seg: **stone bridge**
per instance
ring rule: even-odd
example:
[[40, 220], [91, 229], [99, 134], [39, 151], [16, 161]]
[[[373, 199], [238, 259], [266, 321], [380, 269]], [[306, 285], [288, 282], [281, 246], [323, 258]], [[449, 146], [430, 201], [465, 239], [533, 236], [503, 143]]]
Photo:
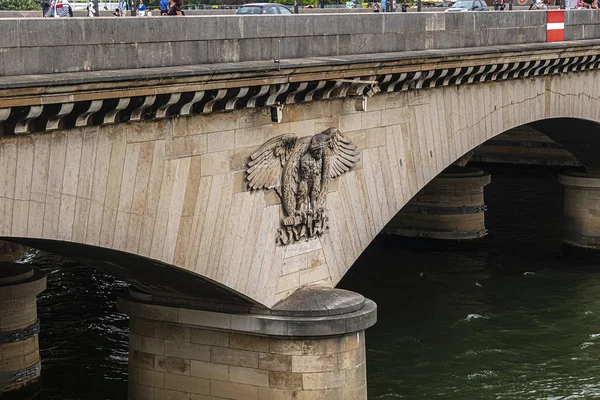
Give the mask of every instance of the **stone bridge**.
[[2, 20], [0, 46], [0, 238], [72, 257], [124, 279], [136, 287], [121, 300], [121, 308], [131, 316], [130, 399], [196, 398], [193, 393], [212, 399], [366, 399], [364, 330], [375, 322], [375, 304], [359, 295], [333, 289], [365, 248], [407, 202], [440, 173], [483, 142], [513, 128], [530, 123], [575, 154], [590, 172], [585, 177], [588, 189], [598, 166], [600, 31], [597, 13], [565, 12], [565, 42], [546, 43], [546, 12], [371, 14], [168, 18]]

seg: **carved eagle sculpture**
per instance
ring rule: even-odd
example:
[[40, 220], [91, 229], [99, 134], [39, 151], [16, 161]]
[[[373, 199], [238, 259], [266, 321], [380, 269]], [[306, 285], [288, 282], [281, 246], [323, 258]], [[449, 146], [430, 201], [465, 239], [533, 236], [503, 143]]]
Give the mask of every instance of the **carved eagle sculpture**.
[[[316, 220], [325, 221], [322, 206], [326, 195], [329, 181], [351, 170], [360, 160], [356, 147], [335, 128], [330, 128], [313, 136], [299, 138], [294, 134], [284, 134], [271, 139], [265, 143], [252, 155], [248, 164], [247, 177], [249, 189], [275, 189], [281, 198], [284, 212], [287, 218], [282, 221], [285, 227], [295, 226], [294, 241], [302, 237], [311, 237]], [[306, 233], [298, 227], [313, 224], [306, 227]], [[316, 229], [315, 234], [320, 235], [323, 230]], [[280, 239], [283, 244], [288, 244], [286, 240]]]

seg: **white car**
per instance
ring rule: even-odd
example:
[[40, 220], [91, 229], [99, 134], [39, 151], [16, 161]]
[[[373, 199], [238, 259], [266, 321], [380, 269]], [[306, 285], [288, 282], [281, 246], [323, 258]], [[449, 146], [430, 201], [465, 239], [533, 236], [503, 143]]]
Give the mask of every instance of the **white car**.
[[448, 8], [445, 12], [456, 12], [477, 11], [488, 11], [488, 6], [484, 1], [480, 0], [457, 0], [452, 6]]

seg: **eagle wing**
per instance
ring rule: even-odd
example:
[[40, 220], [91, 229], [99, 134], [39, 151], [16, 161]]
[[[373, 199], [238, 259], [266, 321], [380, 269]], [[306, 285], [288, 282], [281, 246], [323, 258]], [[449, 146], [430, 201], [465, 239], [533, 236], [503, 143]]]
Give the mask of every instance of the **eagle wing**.
[[328, 163], [328, 170], [323, 171], [328, 173], [330, 178], [335, 178], [349, 171], [360, 161], [359, 152], [354, 144], [350, 140], [343, 136], [339, 130], [335, 128], [330, 128], [324, 132], [324, 133], [329, 135], [330, 139], [328, 150], [327, 165]]
[[294, 134], [283, 134], [267, 141], [254, 153], [250, 156], [250, 160], [248, 164], [247, 179], [249, 188], [254, 190], [263, 188], [268, 189], [279, 188], [281, 181], [282, 171], [294, 148], [298, 137]]

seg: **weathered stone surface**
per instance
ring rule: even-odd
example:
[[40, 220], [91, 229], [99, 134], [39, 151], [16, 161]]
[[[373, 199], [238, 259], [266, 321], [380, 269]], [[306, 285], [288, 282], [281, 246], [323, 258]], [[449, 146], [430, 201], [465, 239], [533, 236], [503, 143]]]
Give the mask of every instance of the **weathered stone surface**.
[[[194, 299], [210, 297], [220, 304], [230, 304], [241, 313], [222, 320], [212, 320], [212, 328], [226, 329], [261, 330], [261, 321], [240, 316], [255, 306], [272, 307], [303, 286], [335, 286], [370, 242], [411, 198], [446, 167], [478, 145], [504, 131], [539, 119], [564, 116], [566, 112], [587, 120], [595, 121], [595, 71], [580, 71], [568, 79], [562, 74], [461, 85], [460, 92], [451, 87], [377, 94], [369, 100], [368, 115], [354, 110], [354, 102], [340, 99], [285, 106], [282, 124], [272, 123], [258, 108], [156, 121], [81, 128], [47, 134], [1, 137], [0, 216], [0, 237], [20, 236], [31, 244], [46, 245], [63, 254], [90, 259], [96, 266], [144, 286], [146, 292], [166, 291], [169, 295]], [[264, 142], [290, 132], [301, 138], [313, 136], [321, 120], [337, 121], [336, 128], [360, 148], [362, 160], [354, 169], [337, 178], [337, 190], [328, 192], [323, 206], [327, 209], [329, 233], [300, 245], [293, 255], [275, 245], [277, 225], [282, 217], [281, 205], [252, 191], [243, 190], [243, 171], [248, 159]], [[222, 131], [229, 146], [233, 129], [234, 149], [208, 152], [208, 145], [176, 158], [169, 153], [176, 138], [215, 135]], [[157, 306], [141, 318], [158, 317], [179, 323], [209, 320], [211, 315], [195, 310], [172, 316]], [[307, 269], [300, 264], [289, 265], [286, 259], [307, 254]], [[570, 102], [575, 81], [581, 105], [576, 112]], [[19, 164], [23, 152], [34, 160], [32, 168]], [[320, 250], [317, 264], [309, 265], [308, 252]], [[288, 334], [289, 324], [279, 324], [271, 333]], [[457, 110], [478, 109], [478, 115], [457, 116]], [[90, 155], [96, 142], [96, 158], [91, 162]], [[122, 129], [139, 123], [144, 129]], [[499, 108], [498, 99], [511, 99]], [[227, 152], [227, 167], [220, 164]], [[502, 48], [485, 49], [502, 54]], [[455, 50], [456, 58], [468, 53]], [[89, 205], [89, 219], [82, 216]], [[66, 157], [72, 151], [82, 156]], [[62, 210], [59, 199], [67, 199]]]
[[[171, 319], [164, 322], [206, 327], [217, 330], [233, 330], [253, 335], [278, 336], [332, 336], [365, 330], [376, 322], [376, 306], [374, 302], [352, 292], [327, 288], [308, 288], [299, 291], [286, 302], [284, 307], [271, 310], [269, 314], [231, 314], [162, 306], [164, 312], [160, 317], [170, 314]], [[233, 346], [244, 347], [257, 351], [281, 353], [272, 348], [273, 344], [256, 337], [247, 338], [244, 334], [233, 338], [230, 334], [218, 339], [211, 339], [207, 329], [194, 333], [195, 328], [191, 328], [191, 343], [159, 339], [132, 334], [131, 348], [154, 354], [178, 357], [184, 352], [193, 351], [201, 361], [206, 355], [207, 346], [193, 343], [195, 341], [213, 345], [211, 349], [212, 357], [222, 357], [235, 359], [239, 356], [246, 361], [243, 356], [250, 353], [245, 350], [234, 350]], [[133, 317], [148, 315], [143, 308], [154, 306], [141, 303], [136, 300], [136, 290], [130, 290], [133, 296], [119, 299], [120, 309]], [[287, 353], [287, 344], [283, 344], [283, 354], [294, 355]], [[258, 363], [257, 358], [253, 357], [252, 363]], [[231, 323], [223, 324], [223, 322], [232, 319]], [[181, 315], [189, 316], [182, 319]], [[232, 365], [249, 366], [241, 364]]]
[[[9, 262], [0, 262], [0, 333], [18, 333], [22, 336], [15, 340], [11, 339], [11, 335], [5, 336], [6, 341], [0, 342], [0, 373], [3, 377], [0, 383], [0, 397], [5, 393], [11, 393], [33, 383], [39, 379], [41, 373], [39, 347], [38, 341], [39, 325], [37, 318], [36, 295], [46, 288], [46, 275], [26, 265]], [[4, 250], [15, 250], [10, 246], [4, 246]]]
[[267, 370], [272, 371], [287, 372], [291, 372], [292, 362], [292, 356], [268, 353], [259, 353], [259, 369]]
[[417, 194], [388, 224], [385, 230], [388, 234], [413, 237], [426, 237], [447, 240], [464, 240], [481, 238], [486, 235], [484, 216], [487, 207], [484, 202], [484, 187], [490, 183], [490, 174], [479, 169], [453, 165], [439, 175]]
[[256, 352], [247, 351], [232, 349], [213, 347], [211, 350], [211, 362], [221, 364], [237, 366], [243, 366], [251, 368], [258, 368], [258, 353]]
[[303, 374], [299, 373], [285, 372], [270, 372], [269, 377], [270, 381], [269, 386], [276, 389], [295, 390], [301, 390], [303, 386], [302, 382], [303, 378]]
[[206, 361], [210, 360], [210, 347], [203, 345], [199, 345], [182, 342], [174, 341], [165, 341], [164, 348], [165, 349], [164, 354], [168, 356], [183, 358], [188, 358], [194, 360]]
[[191, 365], [190, 360], [181, 358], [171, 357], [156, 356], [154, 370], [174, 374], [186, 375], [190, 375], [190, 367]]
[[[483, 28], [487, 33], [486, 42], [478, 45], [505, 45], [519, 43], [537, 43], [545, 41], [545, 14], [524, 11], [498, 14], [482, 13], [437, 13], [418, 15], [411, 13], [396, 13], [388, 15], [356, 14], [318, 14], [307, 16], [272, 16], [267, 19], [247, 15], [243, 21], [238, 16], [217, 16], [189, 17], [179, 20], [139, 19], [131, 22], [134, 26], [120, 24], [109, 18], [96, 21], [86, 20], [44, 20], [41, 25], [35, 20], [4, 20], [1, 47], [10, 63], [3, 63], [3, 75], [17, 75], [84, 70], [92, 71], [148, 68], [246, 61], [271, 60], [276, 56], [277, 41], [281, 40], [282, 58], [289, 59], [306, 57], [331, 56], [427, 49], [426, 42], [419, 40], [427, 33], [433, 33], [433, 43], [439, 37], [448, 36], [464, 30], [469, 33], [455, 42], [448, 40], [439, 41], [439, 48], [463, 48], [472, 45], [470, 41], [480, 36]], [[570, 29], [592, 23], [580, 13], [566, 11], [566, 36], [571, 39]], [[519, 36], [503, 32], [522, 26], [532, 28], [531, 34]], [[394, 40], [388, 36], [407, 31], [412, 33], [410, 41]], [[57, 33], [57, 39], [40, 41], [46, 36], [39, 33], [48, 29]], [[127, 41], [131, 28], [141, 34]], [[584, 38], [596, 38], [594, 31], [586, 34]], [[137, 57], [128, 57], [132, 50], [136, 52]], [[357, 45], [357, 40], [369, 44], [363, 46]]]
[[[178, 356], [164, 356], [141, 353], [132, 346], [130, 352], [130, 392], [144, 390], [145, 395], [168, 399], [220, 399], [241, 400], [252, 399], [261, 400], [294, 399], [317, 400], [331, 399], [344, 400], [340, 395], [342, 389], [346, 390], [349, 399], [366, 400], [366, 372], [364, 331], [305, 338], [259, 335], [229, 331], [205, 329], [197, 325], [181, 325], [155, 320], [156, 325], [163, 325], [163, 329], [170, 327], [175, 332], [180, 332], [182, 328], [191, 329], [193, 340], [194, 332], [198, 332], [195, 338], [205, 344], [196, 344], [183, 341], [165, 341], [165, 352], [170, 353], [169, 348], [188, 349], [190, 345], [201, 346], [211, 352], [208, 360], [198, 360], [192, 351], [180, 351]], [[139, 341], [143, 332], [131, 333], [132, 343]], [[145, 321], [144, 325], [153, 331], [155, 326]], [[172, 335], [184, 341], [188, 338], [184, 335]], [[270, 315], [270, 318], [288, 319], [293, 317], [281, 317]], [[295, 317], [303, 320], [311, 317]], [[322, 321], [326, 317], [316, 317]], [[153, 399], [144, 397], [139, 400]]]
[[591, 255], [600, 249], [600, 225], [598, 219], [599, 213], [598, 201], [600, 198], [600, 175], [593, 173], [587, 173], [567, 172], [559, 176], [559, 182], [565, 187], [564, 196], [563, 243], [568, 246], [584, 250], [580, 252], [583, 253], [586, 251]]

